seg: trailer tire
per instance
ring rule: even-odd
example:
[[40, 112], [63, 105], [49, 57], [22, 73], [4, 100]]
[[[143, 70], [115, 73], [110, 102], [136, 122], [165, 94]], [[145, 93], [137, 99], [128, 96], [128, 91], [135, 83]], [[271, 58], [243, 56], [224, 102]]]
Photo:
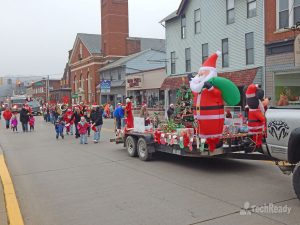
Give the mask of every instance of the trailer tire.
[[128, 136], [126, 139], [126, 149], [130, 157], [135, 157], [137, 156], [137, 152], [136, 139], [131, 136]]
[[298, 164], [295, 168], [293, 174], [293, 185], [295, 193], [298, 199], [300, 200], [300, 164]]
[[152, 151], [151, 153], [150, 148], [152, 148], [152, 146], [148, 145], [145, 139], [143, 138], [139, 138], [137, 145], [137, 150], [139, 157], [142, 161], [148, 161], [152, 159]]

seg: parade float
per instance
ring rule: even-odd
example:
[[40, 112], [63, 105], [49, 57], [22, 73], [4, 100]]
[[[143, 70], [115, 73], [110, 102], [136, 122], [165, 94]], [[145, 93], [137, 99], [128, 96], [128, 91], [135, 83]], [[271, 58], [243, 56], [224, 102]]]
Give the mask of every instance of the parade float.
[[[150, 119], [151, 123], [145, 127], [145, 119], [131, 116], [131, 106], [129, 97], [126, 101], [125, 114], [129, 115], [125, 120], [125, 124], [129, 124], [116, 132], [116, 138], [111, 140], [117, 143], [123, 143], [127, 150], [129, 155], [133, 157], [138, 155], [141, 160], [150, 160], [154, 152], [162, 152], [184, 156], [193, 157], [224, 157], [245, 158], [245, 154], [253, 153], [260, 150], [261, 139], [264, 133], [264, 129], [259, 129], [254, 132], [250, 132], [248, 121], [243, 117], [241, 107], [235, 105], [240, 104], [240, 92], [234, 83], [227, 79], [217, 76], [216, 62], [220, 53], [219, 51], [208, 58], [200, 68], [196, 76], [188, 75], [185, 79], [189, 79], [190, 86], [183, 85], [177, 91], [175, 112], [173, 117], [165, 121], [160, 121], [157, 115]], [[249, 96], [248, 94], [250, 106], [257, 107], [256, 101], [260, 103], [260, 97], [254, 93], [259, 88], [251, 88]], [[252, 154], [257, 158], [264, 158], [262, 154]], [[251, 107], [250, 111], [259, 114], [256, 109]], [[260, 119], [254, 116], [252, 121]]]

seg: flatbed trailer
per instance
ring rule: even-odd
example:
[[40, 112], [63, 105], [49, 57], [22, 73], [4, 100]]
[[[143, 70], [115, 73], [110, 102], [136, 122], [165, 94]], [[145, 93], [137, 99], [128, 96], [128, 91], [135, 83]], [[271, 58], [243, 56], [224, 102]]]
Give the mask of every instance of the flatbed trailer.
[[207, 146], [201, 151], [196, 145], [194, 140], [192, 151], [188, 148], [182, 148], [177, 144], [172, 145], [166, 144], [167, 145], [159, 144], [155, 141], [154, 133], [146, 133], [138, 132], [131, 130], [133, 131], [128, 131], [121, 137], [115, 139], [111, 139], [111, 142], [114, 142], [118, 144], [123, 144], [127, 151], [130, 157], [139, 157], [142, 161], [147, 161], [151, 160], [154, 153], [157, 152], [161, 152], [170, 154], [177, 155], [184, 157], [205, 158], [233, 158], [238, 159], [259, 160], [263, 160], [276, 161], [267, 152], [257, 152], [251, 141], [251, 135], [247, 134], [248, 133], [235, 135], [229, 137], [225, 136], [221, 139], [220, 145], [212, 152], [208, 151]]

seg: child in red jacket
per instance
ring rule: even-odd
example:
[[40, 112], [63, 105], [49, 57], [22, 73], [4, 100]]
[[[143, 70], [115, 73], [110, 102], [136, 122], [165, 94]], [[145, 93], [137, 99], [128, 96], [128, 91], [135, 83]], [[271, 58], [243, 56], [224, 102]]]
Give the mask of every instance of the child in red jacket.
[[77, 126], [79, 134], [80, 134], [80, 144], [88, 144], [87, 141], [87, 135], [88, 129], [90, 126], [91, 125], [87, 122], [86, 121], [85, 117], [81, 117], [81, 119]]

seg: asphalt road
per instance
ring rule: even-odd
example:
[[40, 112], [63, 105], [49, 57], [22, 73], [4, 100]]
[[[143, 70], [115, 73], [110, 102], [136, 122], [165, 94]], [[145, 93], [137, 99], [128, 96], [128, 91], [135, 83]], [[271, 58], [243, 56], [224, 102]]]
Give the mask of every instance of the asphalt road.
[[[70, 136], [66, 136], [65, 140], [56, 140], [53, 125], [47, 124], [38, 119], [35, 132], [29, 133], [14, 133], [10, 130], [5, 130], [2, 120], [0, 131], [0, 143], [4, 151], [7, 163], [14, 182], [17, 195], [24, 219], [26, 225], [170, 225], [177, 225], [200, 224], [206, 225], [219, 224], [265, 225], [274, 224], [300, 224], [300, 202], [296, 198], [291, 185], [291, 176], [284, 176], [275, 165], [269, 162], [260, 162], [233, 160], [191, 159], [162, 154], [155, 155], [154, 160], [149, 162], [144, 162], [136, 158], [130, 158], [123, 146], [109, 143], [109, 138], [113, 137], [112, 128], [114, 123], [110, 120], [105, 120], [101, 143], [93, 145], [91, 137], [88, 145], [80, 145], [78, 140]], [[240, 215], [241, 210], [248, 201], [250, 205], [262, 206], [273, 202], [277, 206], [286, 206], [291, 207], [291, 213], [270, 213], [266, 211], [249, 215]]]

